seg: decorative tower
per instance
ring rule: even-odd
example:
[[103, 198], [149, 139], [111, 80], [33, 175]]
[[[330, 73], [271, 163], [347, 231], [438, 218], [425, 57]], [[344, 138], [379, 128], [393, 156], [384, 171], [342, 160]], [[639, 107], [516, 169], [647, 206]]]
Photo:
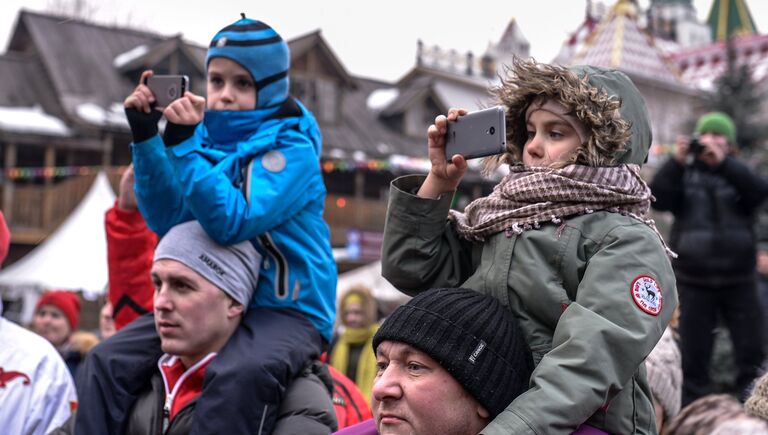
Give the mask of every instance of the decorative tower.
[[713, 41], [722, 41], [732, 36], [755, 35], [757, 32], [754, 22], [745, 0], [714, 0], [707, 19], [707, 23], [711, 31], [711, 36]]
[[530, 45], [528, 41], [522, 33], [519, 25], [516, 20], [512, 18], [501, 37], [497, 43], [489, 43], [488, 47], [481, 59], [481, 74], [486, 77], [493, 77], [497, 72], [497, 68], [503, 68], [503, 65], [510, 65], [514, 57], [525, 58], [530, 57]]
[[697, 12], [691, 0], [652, 0], [646, 13], [647, 21], [647, 29], [654, 37], [673, 42], [682, 47], [689, 47], [707, 44], [710, 40], [710, 30], [708, 26], [699, 22], [697, 16]]

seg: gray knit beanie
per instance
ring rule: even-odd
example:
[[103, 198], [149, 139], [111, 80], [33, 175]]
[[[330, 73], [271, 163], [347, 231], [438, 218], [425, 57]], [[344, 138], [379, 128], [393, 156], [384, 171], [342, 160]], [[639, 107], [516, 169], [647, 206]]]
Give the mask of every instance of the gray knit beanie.
[[408, 344], [427, 354], [450, 373], [479, 403], [487, 409], [493, 418], [503, 411], [514, 399], [529, 388], [529, 379], [533, 368], [532, 357], [523, 337], [523, 333], [511, 313], [494, 298], [468, 289], [434, 289], [422, 293], [396, 309], [383, 323], [373, 338], [374, 353], [382, 341], [391, 340]]
[[257, 284], [261, 260], [261, 256], [249, 240], [228, 246], [219, 245], [208, 236], [198, 221], [189, 221], [173, 227], [160, 241], [155, 251], [154, 261], [169, 259], [177, 261], [192, 269], [242, 305], [247, 309]]
[[653, 395], [663, 408], [666, 419], [672, 419], [679, 413], [681, 406], [682, 382], [681, 354], [671, 329], [667, 328], [659, 341], [646, 360], [647, 378]]

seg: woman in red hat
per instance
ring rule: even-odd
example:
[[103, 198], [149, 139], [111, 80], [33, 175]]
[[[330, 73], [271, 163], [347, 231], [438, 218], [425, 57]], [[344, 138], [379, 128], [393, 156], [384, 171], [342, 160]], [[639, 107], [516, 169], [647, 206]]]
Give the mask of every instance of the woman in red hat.
[[30, 328], [36, 333], [47, 339], [61, 354], [74, 378], [77, 369], [85, 354], [96, 342], [91, 343], [84, 348], [80, 345], [82, 340], [73, 340], [73, 335], [78, 327], [80, 312], [80, 301], [78, 295], [69, 291], [55, 290], [44, 293], [38, 301]]

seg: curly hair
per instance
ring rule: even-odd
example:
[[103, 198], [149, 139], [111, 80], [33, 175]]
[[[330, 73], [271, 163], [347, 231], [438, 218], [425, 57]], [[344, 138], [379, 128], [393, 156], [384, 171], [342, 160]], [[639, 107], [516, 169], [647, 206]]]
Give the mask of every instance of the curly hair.
[[484, 171], [491, 172], [502, 164], [520, 164], [523, 148], [527, 140], [527, 131], [525, 113], [528, 107], [537, 96], [544, 96], [555, 100], [563, 105], [587, 127], [591, 137], [568, 160], [557, 165], [563, 167], [573, 163], [595, 167], [616, 165], [620, 156], [626, 151], [629, 142], [631, 123], [622, 118], [619, 110], [622, 103], [620, 98], [590, 83], [590, 77], [586, 75], [580, 77], [574, 72], [563, 66], [539, 63], [534, 60], [522, 60], [516, 57], [510, 67], [505, 68], [505, 77], [500, 77], [501, 84], [491, 90], [497, 102], [506, 108], [507, 138], [507, 152], [501, 155], [487, 158], [484, 163]]

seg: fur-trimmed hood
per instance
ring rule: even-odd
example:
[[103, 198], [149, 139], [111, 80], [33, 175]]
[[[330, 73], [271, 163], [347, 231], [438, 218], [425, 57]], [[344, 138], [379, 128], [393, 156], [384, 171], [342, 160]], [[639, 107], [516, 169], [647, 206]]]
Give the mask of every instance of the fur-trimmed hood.
[[497, 166], [501, 163], [519, 164], [527, 135], [525, 111], [536, 96], [546, 96], [557, 100], [569, 109], [587, 127], [591, 137], [568, 162], [591, 166], [614, 166], [626, 163], [642, 164], [646, 161], [652, 138], [650, 122], [643, 98], [631, 80], [623, 73], [615, 70], [591, 66], [575, 66], [569, 68], [530, 61], [516, 60], [499, 86], [493, 90], [499, 103], [506, 108], [508, 153], [490, 160], [490, 166]]

